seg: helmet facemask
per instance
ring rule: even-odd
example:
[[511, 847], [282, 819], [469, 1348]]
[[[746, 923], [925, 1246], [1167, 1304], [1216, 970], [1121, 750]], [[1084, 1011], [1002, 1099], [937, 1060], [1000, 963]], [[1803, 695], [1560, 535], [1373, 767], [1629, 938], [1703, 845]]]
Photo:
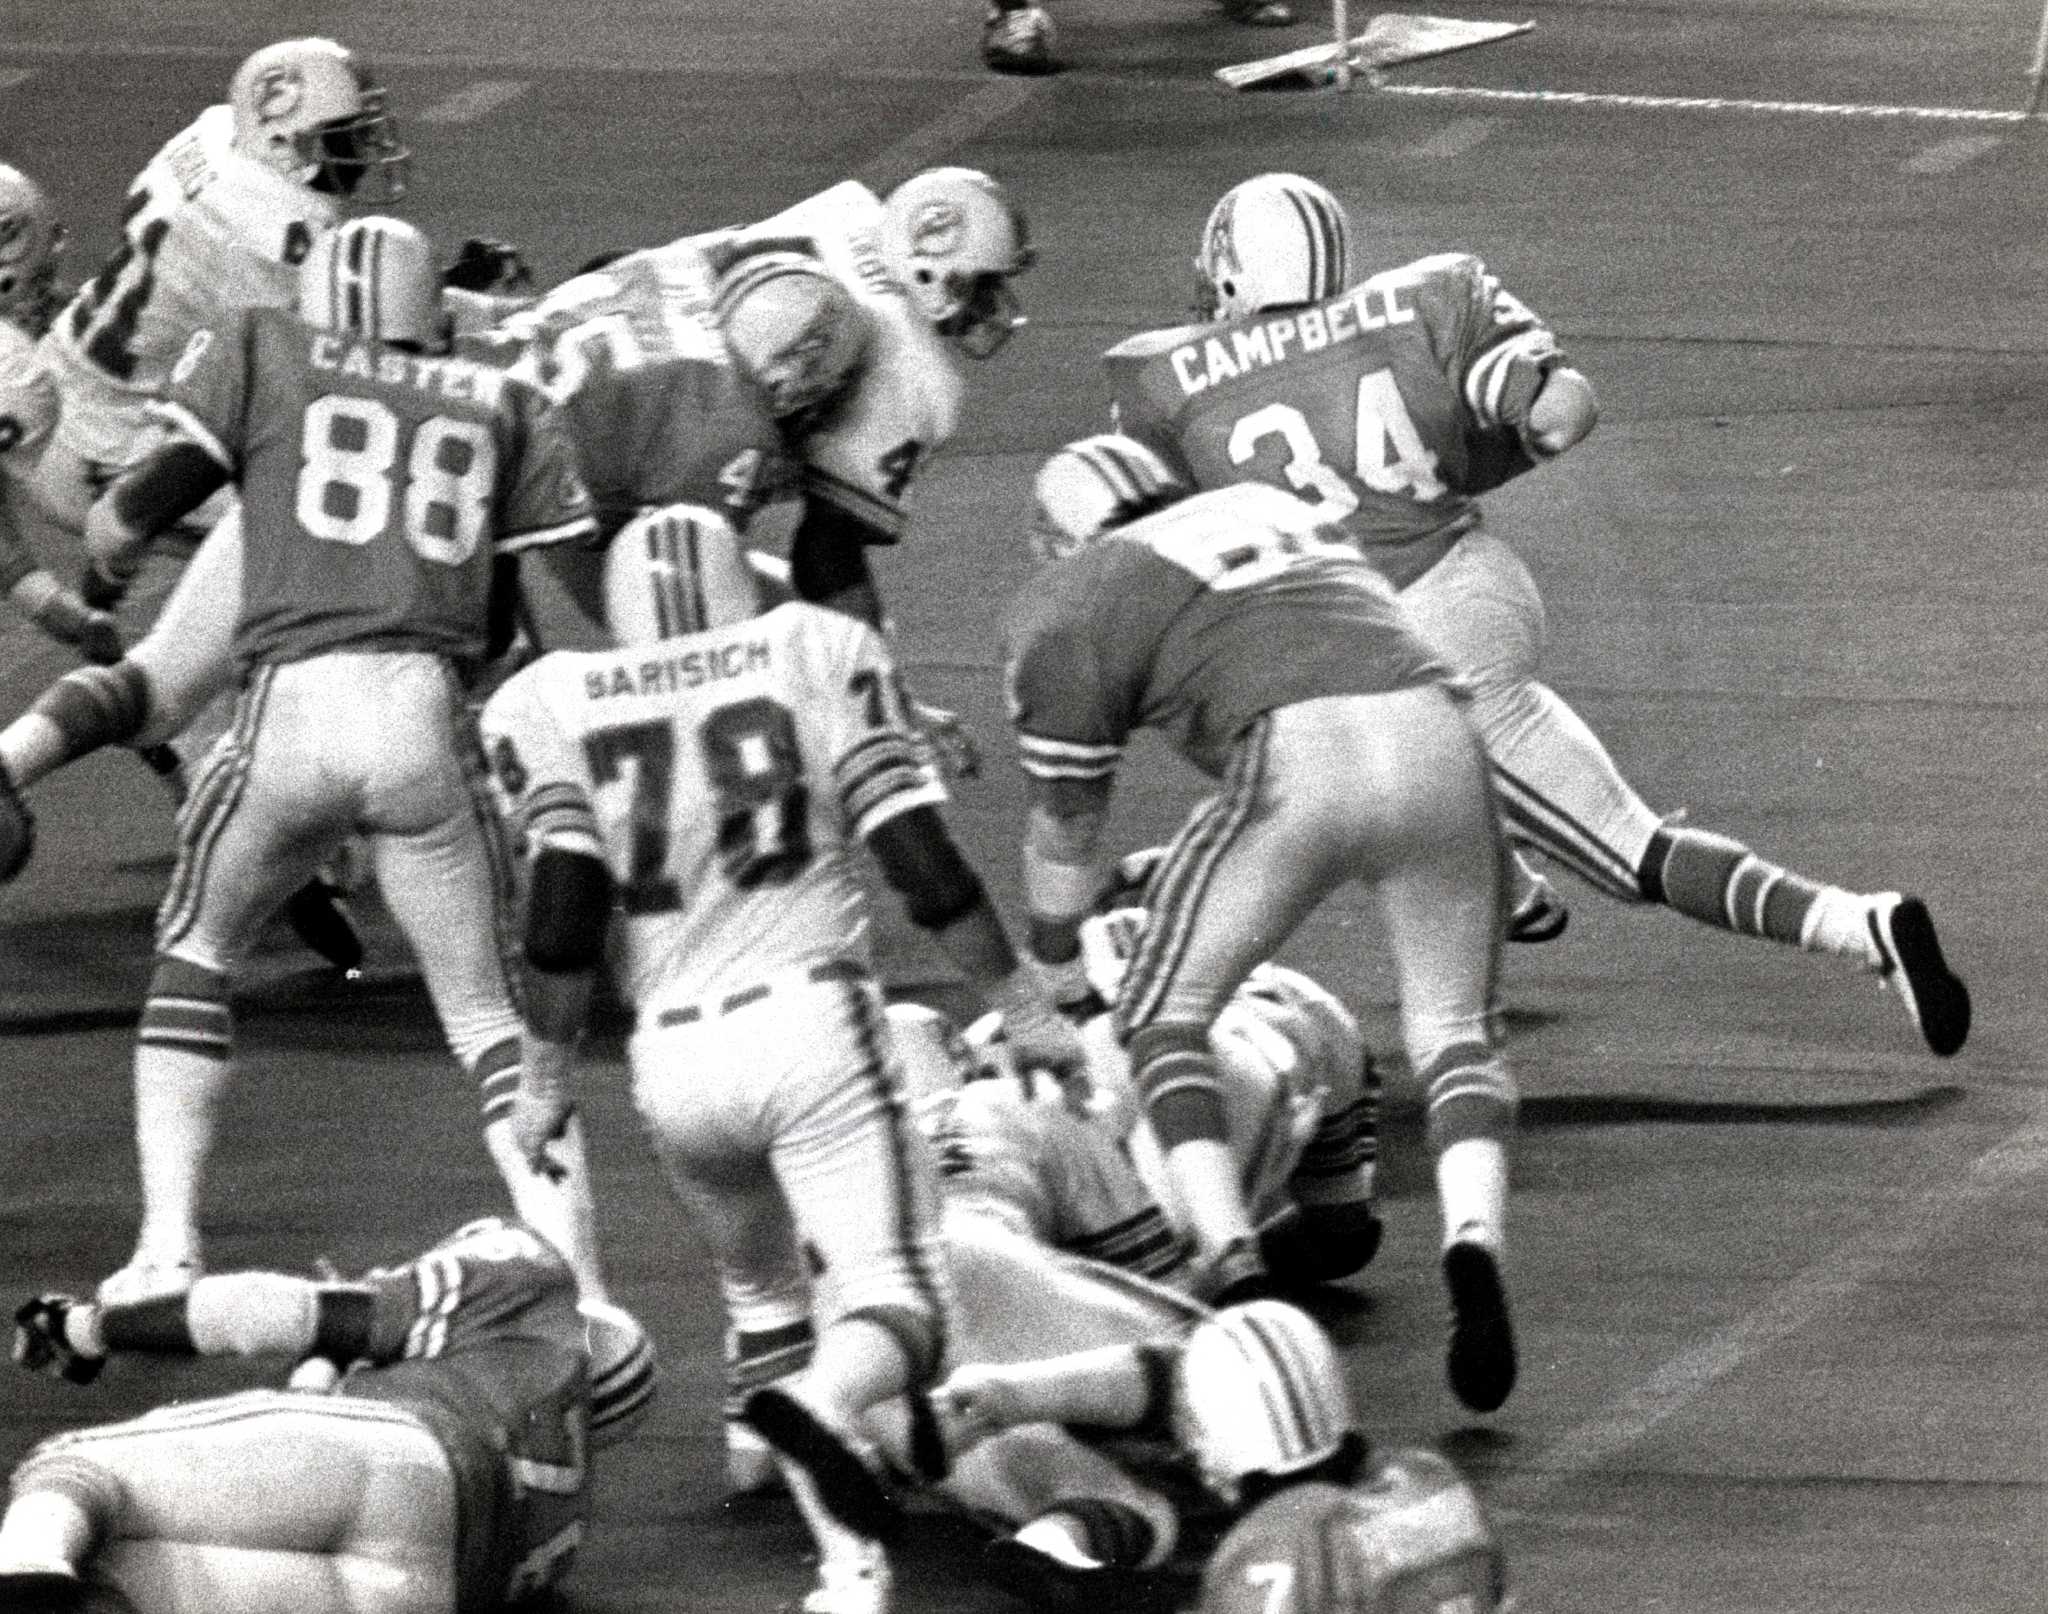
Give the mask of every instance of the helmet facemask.
[[312, 173], [308, 188], [378, 207], [400, 199], [408, 191], [410, 150], [401, 142], [387, 109], [383, 87], [366, 82], [358, 111], [293, 135], [294, 148]]

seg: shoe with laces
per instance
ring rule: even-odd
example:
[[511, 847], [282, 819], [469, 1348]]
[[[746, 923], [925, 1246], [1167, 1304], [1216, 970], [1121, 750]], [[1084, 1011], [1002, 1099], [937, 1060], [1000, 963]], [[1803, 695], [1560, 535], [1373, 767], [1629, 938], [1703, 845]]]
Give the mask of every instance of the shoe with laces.
[[298, 889], [285, 902], [286, 921], [303, 944], [326, 961], [337, 972], [347, 977], [358, 973], [364, 958], [364, 946], [359, 930], [340, 890], [317, 876]]
[[1505, 1403], [1516, 1381], [1517, 1361], [1504, 1284], [1494, 1252], [1476, 1242], [1461, 1240], [1450, 1244], [1443, 1257], [1442, 1268], [1452, 1308], [1452, 1326], [1446, 1360], [1448, 1381], [1459, 1400], [1471, 1410], [1490, 1413]]
[[1547, 879], [1537, 877], [1522, 901], [1509, 917], [1504, 928], [1505, 939], [1510, 943], [1539, 944], [1555, 939], [1563, 934], [1569, 922], [1570, 910]]
[[1945, 1058], [1962, 1049], [1971, 1028], [1972, 1008], [1968, 986], [1947, 965], [1929, 910], [1923, 900], [1891, 892], [1872, 897], [1867, 920], [1879, 958], [1878, 973], [1882, 984], [1897, 993], [1931, 1051]]
[[1005, 7], [991, 3], [986, 16], [981, 50], [984, 64], [994, 71], [1027, 75], [1046, 74], [1056, 71], [1059, 65], [1053, 53], [1055, 30], [1049, 14], [1038, 4]]

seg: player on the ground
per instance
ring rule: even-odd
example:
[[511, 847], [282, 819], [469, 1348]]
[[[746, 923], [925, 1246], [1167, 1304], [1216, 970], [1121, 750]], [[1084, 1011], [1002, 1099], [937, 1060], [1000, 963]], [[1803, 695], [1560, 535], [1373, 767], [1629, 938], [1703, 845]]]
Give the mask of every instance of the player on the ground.
[[35, 341], [47, 327], [57, 305], [56, 275], [67, 234], [45, 194], [24, 172], [0, 162], [0, 593], [53, 639], [100, 663], [120, 658], [120, 637], [110, 614], [92, 608], [41, 564], [22, 530], [22, 512], [11, 502], [24, 496], [15, 489], [29, 480], [61, 413], [55, 383], [35, 351]]
[[168, 1405], [138, 1417], [43, 1440], [12, 1472], [11, 1496], [0, 1522], [0, 1604], [20, 1614], [119, 1608], [152, 1614], [452, 1614], [520, 1602], [560, 1584], [590, 1527], [590, 1449], [625, 1437], [644, 1402], [592, 1393], [592, 1365], [574, 1277], [555, 1248], [526, 1225], [495, 1218], [469, 1223], [407, 1263], [328, 1282], [261, 1270], [206, 1276], [178, 1294], [116, 1305], [45, 1293], [16, 1312], [13, 1354], [21, 1365], [79, 1385], [92, 1382], [110, 1356], [271, 1356], [301, 1361], [292, 1383], [331, 1386], [331, 1394], [263, 1389]]
[[[1057, 72], [1062, 65], [1056, 53], [1057, 32], [1050, 14], [1041, 0], [987, 0], [981, 47], [983, 63], [998, 72], [1032, 75]], [[1282, 0], [1216, 0], [1229, 21], [1252, 27], [1284, 27], [1297, 21], [1293, 9]]]
[[[1022, 1236], [1186, 1290], [1203, 1279], [1186, 1218], [1168, 1181], [1157, 1141], [1132, 1089], [1129, 1061], [1107, 1009], [1080, 1023], [1088, 1064], [1088, 1100], [1077, 1106], [1054, 1084], [1022, 1077], [1011, 1068], [997, 1023], [981, 1022], [960, 1033], [946, 1016], [922, 1004], [898, 1003], [890, 1008], [920, 1128], [933, 1145], [949, 1206], [991, 1217]], [[1269, 963], [1258, 965], [1226, 1004], [1210, 1031], [1225, 1112], [1226, 1139], [1268, 1268], [1280, 1283], [1313, 1284], [1348, 1275], [1370, 1263], [1383, 1232], [1373, 1204], [1378, 1085], [1355, 1018], [1338, 1000], [1299, 972]], [[1145, 916], [1140, 910], [1121, 910], [1084, 923], [1083, 950], [1104, 1004], [1112, 1004]]]
[[1222, 1091], [1208, 1032], [1235, 989], [1334, 890], [1355, 879], [1373, 890], [1394, 956], [1407, 1058], [1426, 1099], [1453, 1319], [1447, 1371], [1456, 1394], [1479, 1411], [1499, 1407], [1514, 1383], [1514, 1354], [1501, 1271], [1506, 1235], [1507, 1157], [1518, 1096], [1488, 1029], [1499, 950], [1500, 843], [1484, 757], [1437, 660], [1407, 627], [1390, 587], [1299, 498], [1252, 482], [1192, 496], [1149, 448], [1109, 434], [1068, 445], [1037, 476], [1038, 546], [1047, 562], [1010, 604], [1005, 687], [1031, 797], [1022, 851], [1034, 956], [1067, 975], [1081, 973], [1079, 929], [1110, 877], [1101, 838], [1127, 742], [1150, 728], [1222, 789], [1196, 808], [1149, 879], [1150, 919], [1115, 1004], [1133, 1073], [1214, 1295], [1239, 1299], [1269, 1284], [1229, 1149]]
[[1654, 812], [1621, 775], [1597, 736], [1538, 676], [1544, 639], [1543, 604], [1524, 562], [1481, 522], [1480, 495], [1583, 440], [1598, 416], [1593, 390], [1548, 327], [1471, 254], [1444, 253], [1362, 278], [1351, 270], [1349, 217], [1327, 188], [1295, 174], [1263, 174], [1229, 190], [1209, 214], [1195, 263], [1212, 322], [1132, 336], [1107, 354], [1121, 429], [1144, 440], [1202, 488], [1254, 480], [1300, 493], [1394, 583], [1414, 628], [1472, 690], [1472, 718], [1487, 748], [1509, 831], [1615, 899], [1660, 904], [1713, 927], [1849, 959], [1895, 988], [1928, 1047], [1944, 1057], [1961, 1049], [1970, 1028], [1970, 994], [1946, 963], [1926, 903], [1894, 891], [1861, 895], [1769, 863], [1736, 839]]
[[[1505, 1596], [1505, 1568], [1497, 1541], [1476, 1497], [1448, 1461], [1425, 1448], [1375, 1449], [1361, 1432], [1335, 1349], [1313, 1320], [1292, 1306], [1265, 1299], [1226, 1308], [1179, 1334], [961, 1366], [932, 1395], [956, 1467], [992, 1435], [1050, 1424], [1166, 1433], [1194, 1466], [1212, 1497], [1241, 1515], [1205, 1567], [1202, 1609], [1217, 1614], [1253, 1614], [1266, 1607], [1292, 1614], [1359, 1614], [1363, 1610], [1449, 1607], [1492, 1614]], [[1111, 1607], [1116, 1569], [1138, 1567], [1119, 1557], [1121, 1532], [1104, 1531], [1085, 1514], [1066, 1521], [1065, 1540], [1045, 1528], [1016, 1542], [1067, 1568], [1066, 1590], [1100, 1587], [1096, 1600], [1073, 1605]], [[1400, 1601], [1427, 1594], [1451, 1601]]]
[[730, 524], [715, 511], [684, 506], [649, 512], [626, 525], [605, 554], [606, 616], [616, 649], [549, 653], [508, 679], [487, 701], [481, 724], [495, 779], [524, 838], [529, 872], [523, 933], [528, 1028], [513, 1121], [527, 1159], [543, 1170], [573, 1109], [567, 1083], [613, 906], [622, 913], [621, 992], [636, 1014], [628, 1051], [634, 1099], [678, 1197], [714, 1255], [731, 1325], [739, 1335], [780, 1333], [817, 1315], [817, 1351], [798, 1378], [750, 1394], [740, 1412], [847, 1529], [874, 1538], [889, 1528], [893, 1510], [852, 1443], [861, 1413], [928, 1381], [944, 1351], [948, 1286], [933, 1240], [935, 1193], [929, 1161], [910, 1122], [871, 958], [867, 907], [851, 852], [864, 842], [918, 923], [1004, 1015], [1021, 1064], [1069, 1074], [1081, 1064], [1079, 1041], [1015, 953], [985, 890], [940, 817], [946, 789], [918, 750], [882, 638], [856, 618], [800, 600], [763, 611], [757, 582]]
[[[134, 1255], [102, 1288], [109, 1300], [187, 1285], [201, 1268], [200, 1187], [235, 1049], [229, 987], [255, 923], [346, 835], [363, 835], [392, 911], [417, 957], [450, 1047], [482, 1089], [486, 1140], [520, 1214], [564, 1250], [593, 1307], [606, 1304], [579, 1131], [571, 1131], [553, 1176], [533, 1173], [510, 1142], [508, 1111], [518, 1066], [520, 1022], [500, 944], [503, 858], [464, 704], [466, 681], [484, 656], [492, 581], [501, 554], [590, 532], [590, 501], [546, 400], [500, 371], [445, 354], [431, 247], [413, 226], [373, 214], [322, 236], [303, 266], [303, 315], [265, 308], [195, 333], [162, 405], [178, 431], [93, 512], [136, 535], [163, 529], [231, 479], [241, 494], [240, 566], [231, 652], [243, 679], [233, 732], [211, 753], [181, 820], [179, 860], [158, 918], [157, 959], [135, 1052], [136, 1135], [145, 1205]], [[131, 664], [106, 677], [104, 699], [142, 702]]]

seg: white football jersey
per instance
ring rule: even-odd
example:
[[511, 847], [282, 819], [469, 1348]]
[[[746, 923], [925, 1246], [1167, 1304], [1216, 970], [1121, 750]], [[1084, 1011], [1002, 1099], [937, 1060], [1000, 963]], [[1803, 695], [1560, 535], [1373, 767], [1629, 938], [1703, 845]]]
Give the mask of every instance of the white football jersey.
[[160, 390], [194, 330], [219, 324], [229, 309], [294, 306], [298, 267], [315, 237], [337, 222], [337, 199], [308, 189], [233, 149], [230, 107], [211, 106], [159, 150], [129, 188], [120, 245], [97, 275], [83, 285], [55, 320], [48, 339], [60, 359], [120, 388], [147, 393]]
[[871, 964], [866, 898], [852, 852], [855, 842], [910, 807], [944, 802], [947, 793], [909, 725], [897, 676], [879, 634], [849, 616], [793, 601], [741, 623], [644, 646], [547, 654], [507, 681], [484, 707], [481, 729], [497, 786], [528, 837], [595, 831], [616, 884], [623, 920], [625, 994], [643, 1017], [745, 986], [789, 968], [839, 961]]
[[881, 247], [882, 201], [859, 182], [845, 181], [753, 225], [692, 239], [706, 246], [782, 243], [817, 256], [875, 316], [875, 342], [855, 395], [801, 441], [803, 492], [833, 504], [893, 539], [906, 526], [905, 494], [923, 461], [954, 434], [965, 388], [952, 353], [887, 266]]
[[0, 474], [18, 477], [55, 430], [61, 406], [57, 385], [34, 340], [16, 326], [0, 320]]

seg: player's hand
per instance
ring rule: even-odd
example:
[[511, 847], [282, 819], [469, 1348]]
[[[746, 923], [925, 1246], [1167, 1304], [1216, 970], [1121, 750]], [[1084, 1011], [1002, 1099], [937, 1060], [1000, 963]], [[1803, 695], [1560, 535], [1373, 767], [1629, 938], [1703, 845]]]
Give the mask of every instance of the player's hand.
[[565, 1088], [557, 1083], [536, 1081], [525, 1077], [515, 1090], [510, 1115], [511, 1137], [525, 1163], [535, 1174], [557, 1183], [565, 1178], [568, 1170], [550, 1152], [550, 1146], [561, 1142], [577, 1112]]
[[102, 570], [98, 562], [88, 562], [80, 575], [77, 592], [84, 605], [96, 611], [110, 612], [117, 608], [126, 596], [128, 585], [128, 578], [115, 576]]
[[992, 1006], [1000, 1011], [1012, 1061], [1021, 1072], [1044, 1072], [1059, 1083], [1068, 1108], [1079, 1115], [1088, 1112], [1091, 1090], [1085, 1046], [1074, 1024], [1056, 1008], [1028, 966], [1018, 968], [991, 996]]
[[77, 649], [90, 660], [101, 665], [111, 665], [121, 659], [124, 649], [115, 619], [106, 610], [94, 608], [69, 589], [57, 585], [55, 591], [34, 614], [36, 622], [52, 639]]
[[27, 864], [34, 848], [34, 818], [4, 762], [0, 760], [0, 885], [12, 881]]
[[12, 1357], [25, 1369], [81, 1386], [95, 1380], [104, 1365], [105, 1357], [85, 1354], [71, 1343], [65, 1325], [73, 1309], [84, 1303], [73, 1296], [55, 1293], [37, 1296], [22, 1304], [16, 1311]]
[[970, 779], [980, 775], [982, 764], [980, 746], [957, 713], [911, 697], [909, 702], [912, 720], [937, 757], [940, 766], [949, 778]]
[[955, 1459], [984, 1440], [1019, 1423], [1031, 1421], [1017, 1391], [999, 1367], [969, 1364], [958, 1368], [929, 1394], [929, 1402], [949, 1453]]
[[512, 244], [488, 238], [470, 237], [465, 240], [443, 273], [443, 286], [470, 292], [514, 295], [533, 289], [534, 277], [520, 250]]

